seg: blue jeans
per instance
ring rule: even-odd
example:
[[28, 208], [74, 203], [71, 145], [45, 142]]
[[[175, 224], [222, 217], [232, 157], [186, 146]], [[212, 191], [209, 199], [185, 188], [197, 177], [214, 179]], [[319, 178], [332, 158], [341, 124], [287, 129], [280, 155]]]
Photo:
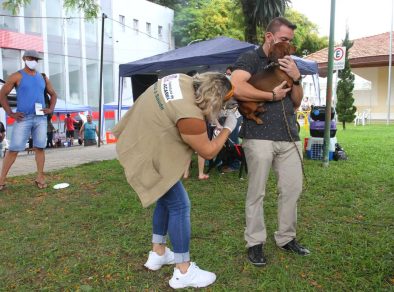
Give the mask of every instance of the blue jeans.
[[191, 232], [190, 219], [190, 201], [188, 195], [181, 182], [179, 181], [172, 187], [157, 201], [153, 216], [153, 230], [152, 243], [165, 243], [167, 231], [169, 235], [175, 256], [175, 263], [180, 263], [190, 261], [189, 248]]
[[17, 152], [25, 150], [27, 141], [31, 135], [33, 142], [33, 147], [42, 149], [46, 147], [47, 133], [47, 119], [46, 115], [40, 116], [33, 114], [25, 115], [21, 121], [15, 121], [13, 127], [10, 144], [8, 150]]

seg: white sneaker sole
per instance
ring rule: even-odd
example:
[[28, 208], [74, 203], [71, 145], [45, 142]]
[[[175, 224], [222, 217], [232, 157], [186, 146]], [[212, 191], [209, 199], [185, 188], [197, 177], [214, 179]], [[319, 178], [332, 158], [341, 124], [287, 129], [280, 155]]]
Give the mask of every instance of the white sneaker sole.
[[145, 267], [150, 270], [155, 271], [159, 270], [163, 265], [171, 265], [176, 263], [173, 261], [171, 261], [164, 264], [160, 265], [149, 265], [146, 263], [144, 264], [144, 268]]
[[144, 264], [144, 267], [148, 269], [148, 270], [155, 271], [159, 270], [162, 266], [163, 265], [149, 266], [146, 264]]
[[196, 288], [203, 288], [208, 286], [212, 284], [216, 281], [216, 274], [214, 278], [214, 279], [210, 281], [204, 282], [206, 283], [194, 284], [186, 285], [181, 283], [175, 282], [177, 281], [172, 281], [172, 279], [170, 279], [169, 284], [171, 288], [176, 289], [180, 289], [189, 287]]

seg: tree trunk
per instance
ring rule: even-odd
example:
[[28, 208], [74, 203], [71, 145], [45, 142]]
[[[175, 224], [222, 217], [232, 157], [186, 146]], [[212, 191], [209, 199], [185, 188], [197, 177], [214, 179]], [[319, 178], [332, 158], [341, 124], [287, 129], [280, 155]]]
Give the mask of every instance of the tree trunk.
[[245, 27], [245, 41], [246, 41], [253, 44], [257, 44], [257, 37], [256, 22], [254, 16], [254, 10], [256, 5], [256, 1], [254, 0], [242, 0], [240, 1], [241, 3], [244, 17]]
[[343, 130], [346, 130], [346, 122], [345, 121], [341, 122], [343, 123]]

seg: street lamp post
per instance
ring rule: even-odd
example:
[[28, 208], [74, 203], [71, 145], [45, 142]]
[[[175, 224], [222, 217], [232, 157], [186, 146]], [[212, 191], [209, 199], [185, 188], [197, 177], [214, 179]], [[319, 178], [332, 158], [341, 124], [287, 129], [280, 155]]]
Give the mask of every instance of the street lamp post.
[[98, 133], [99, 131], [98, 140], [98, 146], [99, 148], [101, 144], [102, 128], [102, 118], [103, 112], [102, 114], [103, 108], [102, 94], [103, 84], [103, 63], [104, 37], [104, 25], [105, 19], [108, 16], [104, 13], [102, 13], [102, 22], [101, 41], [101, 53], [100, 64], [100, 68], [99, 95], [99, 120]]

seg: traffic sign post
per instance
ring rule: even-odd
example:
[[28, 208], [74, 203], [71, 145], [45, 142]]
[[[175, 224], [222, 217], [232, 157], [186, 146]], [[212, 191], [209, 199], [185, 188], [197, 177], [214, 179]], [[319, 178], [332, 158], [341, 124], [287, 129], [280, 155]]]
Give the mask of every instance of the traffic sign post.
[[345, 66], [346, 47], [336, 47], [335, 49], [334, 47], [333, 62], [333, 70], [343, 70]]

